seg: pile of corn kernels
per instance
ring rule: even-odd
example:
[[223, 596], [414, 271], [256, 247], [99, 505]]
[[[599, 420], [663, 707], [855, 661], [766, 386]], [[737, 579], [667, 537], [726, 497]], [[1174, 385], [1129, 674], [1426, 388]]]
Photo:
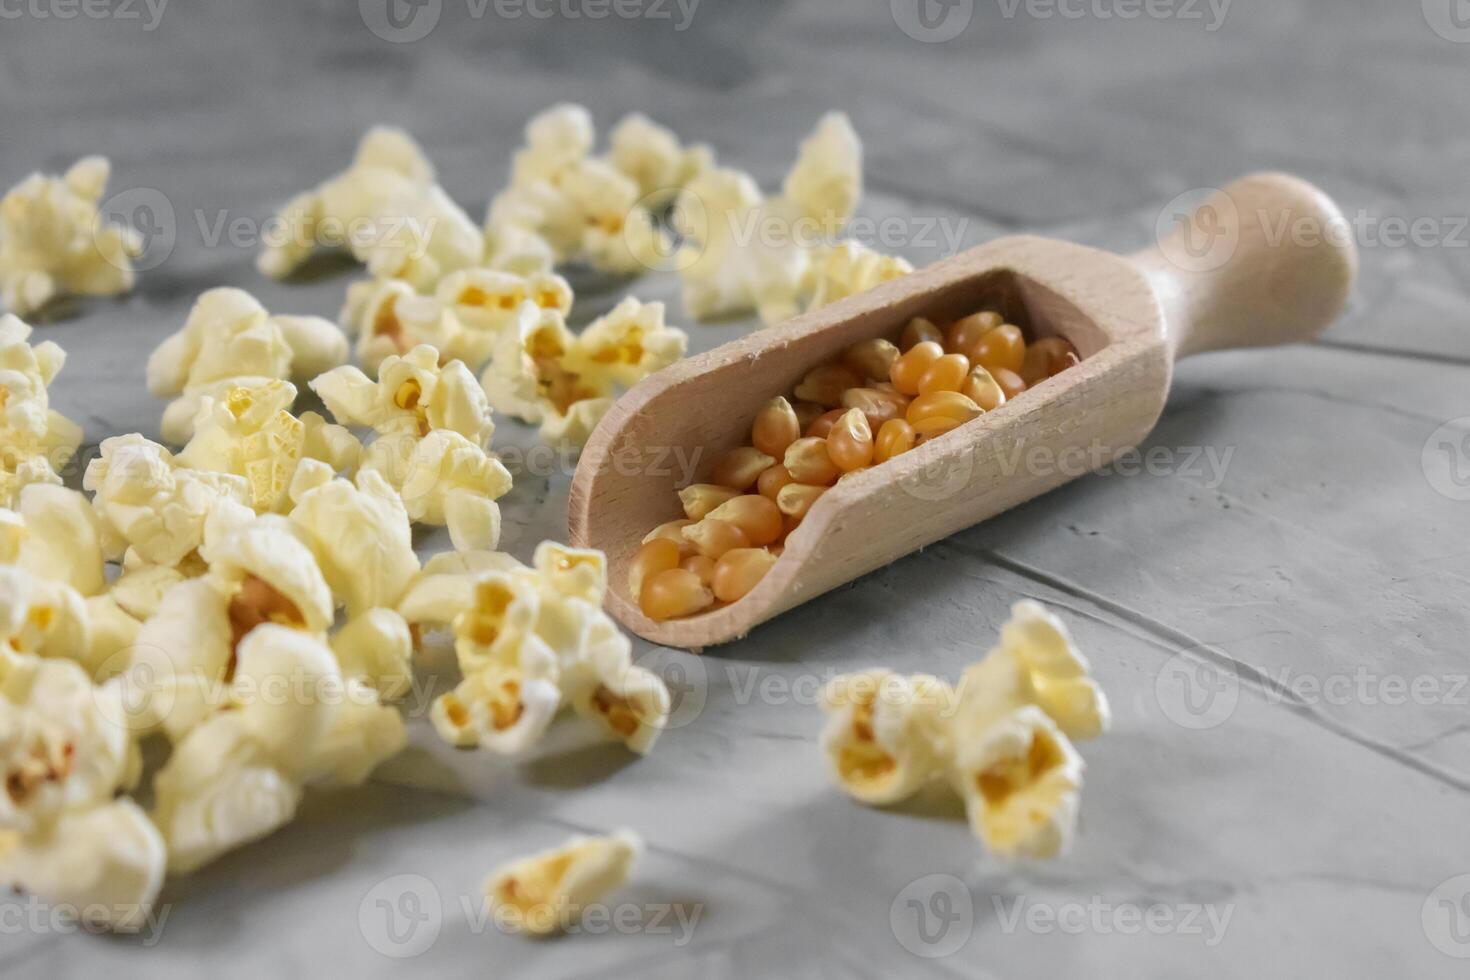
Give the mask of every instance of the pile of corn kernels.
[[821, 496], [845, 476], [884, 462], [1000, 406], [1036, 384], [1080, 362], [1075, 346], [1062, 337], [1044, 337], [1027, 344], [1021, 329], [990, 310], [973, 314], [941, 327], [921, 317], [909, 322], [896, 344], [883, 338], [863, 341], [848, 349], [839, 360], [812, 369], [788, 397], [776, 397], [760, 409], [751, 426], [750, 444], [724, 454], [705, 481], [685, 488], [678, 493], [686, 517], [660, 525], [648, 534], [629, 565], [627, 588], [646, 616], [657, 621], [689, 616], [744, 598], [773, 567], [789, 536]]

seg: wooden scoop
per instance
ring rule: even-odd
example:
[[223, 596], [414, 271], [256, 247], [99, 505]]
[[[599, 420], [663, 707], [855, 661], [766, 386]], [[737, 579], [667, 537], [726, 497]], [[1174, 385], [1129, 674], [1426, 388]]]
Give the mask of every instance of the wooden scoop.
[[[1340, 211], [1318, 188], [1285, 174], [1262, 174], [1242, 179], [1215, 193], [1156, 246], [1128, 258], [1034, 235], [1001, 238], [859, 295], [684, 360], [646, 379], [617, 401], [590, 439], [571, 485], [569, 522], [572, 543], [606, 552], [610, 571], [609, 609], [627, 628], [658, 644], [695, 649], [740, 638], [762, 621], [1101, 466], [1147, 437], [1165, 405], [1175, 358], [1211, 350], [1292, 343], [1313, 338], [1343, 310], [1357, 272], [1357, 254]], [[762, 403], [791, 391], [809, 369], [835, 358], [858, 340], [895, 336], [916, 315], [941, 323], [985, 309], [998, 310], [1033, 338], [1060, 334], [1076, 347], [1083, 361], [997, 408], [892, 460], [848, 476], [817, 500], [766, 577], [739, 602], [687, 618], [656, 622], [644, 616], [626, 589], [627, 566], [645, 534], [661, 523], [683, 517], [675, 491], [690, 480], [679, 464], [695, 460], [694, 483], [705, 477], [723, 452], [748, 442], [751, 420]]]

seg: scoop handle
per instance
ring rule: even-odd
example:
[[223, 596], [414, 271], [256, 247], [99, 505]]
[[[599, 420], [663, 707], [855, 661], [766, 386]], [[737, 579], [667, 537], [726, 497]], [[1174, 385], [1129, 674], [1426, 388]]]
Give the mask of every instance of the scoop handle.
[[1346, 304], [1359, 268], [1352, 228], [1332, 200], [1314, 185], [1284, 173], [1263, 173], [1245, 177], [1211, 193], [1191, 212], [1171, 207], [1160, 216], [1158, 242], [1130, 259], [1148, 277], [1165, 313], [1166, 333], [1176, 358], [1213, 350], [1280, 345], [1311, 340], [1339, 315]]

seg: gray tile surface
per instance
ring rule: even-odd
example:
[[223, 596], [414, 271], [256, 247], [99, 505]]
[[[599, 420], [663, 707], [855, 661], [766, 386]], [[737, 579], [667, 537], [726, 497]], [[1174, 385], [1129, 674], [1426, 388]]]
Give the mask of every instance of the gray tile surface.
[[[379, 120], [407, 125], [432, 154], [450, 191], [476, 215], [503, 178], [523, 119], [557, 99], [585, 102], [603, 126], [639, 108], [773, 184], [822, 110], [846, 109], [867, 143], [870, 192], [861, 214], [946, 220], [966, 245], [1025, 229], [1127, 252], [1147, 241], [1160, 206], [1178, 193], [1269, 165], [1303, 173], [1362, 218], [1363, 278], [1349, 314], [1317, 343], [1289, 350], [1214, 354], [1185, 363], [1151, 447], [1213, 449], [1227, 466], [1085, 479], [817, 601], [706, 657], [638, 648], [689, 682], [676, 729], [643, 761], [563, 731], [518, 765], [449, 750], [416, 720], [412, 747], [360, 792], [315, 798], [292, 827], [168, 888], [162, 942], [66, 935], [0, 922], [0, 966], [6, 977], [381, 976], [743, 976], [1464, 977], [1470, 964], [1469, 879], [1470, 789], [1469, 504], [1470, 442], [1425, 443], [1442, 423], [1470, 416], [1469, 27], [1465, 0], [1235, 0], [1214, 31], [1208, 3], [1188, 3], [1201, 19], [1099, 16], [1153, 4], [958, 0], [970, 22], [952, 41], [925, 44], [904, 34], [914, 2], [701, 2], [686, 30], [673, 0], [666, 19], [533, 18], [554, 5], [428, 0], [438, 25], [416, 43], [382, 41], [353, 2], [167, 4], [155, 30], [141, 0], [106, 18], [60, 19], [66, 0], [0, 7], [0, 183], [98, 151], [114, 160], [114, 189], [153, 188], [173, 207], [176, 246], [130, 298], [85, 303], [42, 330], [71, 353], [54, 399], [96, 439], [136, 429], [154, 435], [162, 406], [143, 391], [143, 359], [205, 287], [243, 285], [275, 311], [336, 314], [348, 276], [282, 286], [254, 274], [251, 248], [208, 239], [220, 215], [260, 220], [283, 198], [341, 168], [364, 127]], [[988, 646], [1010, 603], [1025, 596], [1052, 603], [1066, 615], [1116, 706], [1116, 731], [1083, 749], [1090, 765], [1077, 850], [1055, 864], [1004, 866], [985, 857], [942, 797], [883, 813], [854, 806], [826, 786], [816, 748], [815, 681], [873, 663], [954, 675]], [[486, 928], [472, 902], [489, 867], [569, 833], [625, 825], [643, 832], [651, 852], [617, 902], [699, 914], [690, 936], [673, 916], [634, 932], [529, 943]], [[506, 547], [525, 558], [541, 537], [563, 537], [567, 475], [521, 475], [506, 508]], [[1394, 247], [1389, 219], [1428, 219], [1436, 242]], [[625, 287], [586, 282], [579, 317], [607, 307]], [[642, 298], [677, 301], [677, 282], [654, 276], [631, 285]], [[692, 326], [695, 348], [707, 349], [751, 326]], [[497, 445], [531, 444], [526, 428], [502, 421]], [[910, 241], [898, 250], [923, 263], [947, 249]]]

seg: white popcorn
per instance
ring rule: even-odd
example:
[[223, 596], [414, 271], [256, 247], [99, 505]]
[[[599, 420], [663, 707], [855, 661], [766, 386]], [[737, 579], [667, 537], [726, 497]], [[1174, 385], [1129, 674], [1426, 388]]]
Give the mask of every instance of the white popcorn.
[[34, 484], [21, 491], [15, 514], [26, 531], [20, 540], [16, 563], [37, 576], [68, 584], [84, 597], [101, 593], [105, 587], [103, 539], [106, 532], [83, 495], [76, 491], [49, 484]]
[[376, 372], [383, 359], [391, 355], [405, 354], [420, 342], [419, 333], [435, 315], [431, 298], [419, 295], [410, 282], [394, 279], [371, 279], [350, 283], [339, 318], [345, 330], [357, 337], [355, 352], [358, 359], [368, 370]]
[[412, 670], [413, 640], [408, 624], [398, 612], [390, 609], [377, 608], [368, 610], [350, 620], [331, 637], [330, 643], [344, 677], [360, 681], [370, 686], [387, 700], [403, 697], [412, 687]]
[[250, 500], [249, 484], [243, 477], [230, 474], [202, 472], [183, 467], [167, 449], [136, 434], [105, 439], [100, 446], [100, 456], [89, 463], [82, 485], [94, 494], [93, 505], [103, 529], [107, 558], [116, 559], [129, 548], [144, 562], [171, 568], [177, 567], [203, 544], [206, 521], [215, 510], [232, 504], [247, 508]]
[[478, 550], [465, 550], [440, 553], [429, 558], [399, 602], [398, 611], [412, 625], [451, 625], [456, 617], [473, 603], [476, 578], [484, 572], [512, 572], [525, 567], [511, 556], [501, 552]]
[[90, 641], [83, 665], [96, 682], [102, 682], [126, 668], [131, 659], [132, 651], [141, 628], [141, 620], [127, 612], [111, 594], [90, 597], [84, 600], [85, 611], [90, 633]]
[[402, 278], [426, 289], [447, 273], [479, 263], [484, 248], [480, 232], [466, 214], [436, 185], [433, 167], [407, 132], [389, 127], [376, 127], [364, 134], [350, 169], [290, 201], [277, 216], [287, 232], [283, 241], [269, 243], [256, 263], [264, 275], [282, 279], [296, 270], [320, 246], [346, 246], [375, 278]]
[[291, 526], [311, 550], [333, 594], [343, 602], [351, 619], [375, 608], [394, 608], [420, 569], [412, 544], [408, 514], [396, 491], [374, 470], [359, 471], [354, 482], [330, 478], [317, 486], [292, 488], [295, 505], [289, 516]]
[[801, 143], [796, 161], [783, 182], [783, 196], [797, 206], [804, 216], [815, 219], [834, 236], [849, 221], [862, 194], [862, 145], [847, 116], [840, 112], [831, 112], [824, 116], [810, 135]]
[[65, 910], [87, 922], [121, 932], [138, 931], [146, 925], [162, 885], [167, 855], [161, 835], [145, 813], [131, 799], [121, 799], [94, 808], [62, 815], [52, 826], [20, 841], [8, 851], [0, 842], [0, 879], [20, 891], [36, 895], [55, 909]]
[[525, 751], [543, 734], [560, 707], [560, 693], [554, 677], [555, 657], [532, 642], [525, 642], [520, 648], [521, 655], [513, 662], [489, 664], [461, 681], [454, 690], [437, 698], [431, 707], [431, 720], [437, 732], [450, 744], [464, 748], [481, 747], [500, 754], [514, 755]]
[[832, 778], [850, 795], [864, 803], [882, 805], [903, 801], [945, 771], [943, 725], [955, 699], [947, 684], [926, 674], [907, 677], [879, 669], [834, 678], [823, 691], [822, 708], [829, 718], [820, 739]]
[[607, 837], [574, 837], [558, 847], [516, 860], [496, 870], [486, 881], [486, 893], [498, 925], [530, 935], [548, 935], [568, 928], [580, 918], [586, 906], [601, 899], [627, 881], [633, 864], [643, 851], [643, 841], [631, 830], [620, 830]]
[[494, 349], [492, 361], [481, 375], [480, 382], [493, 408], [534, 424], [540, 423], [549, 412], [562, 412], [578, 400], [605, 397], [610, 394], [605, 378], [600, 388], [594, 378], [585, 381], [565, 364], [577, 340], [559, 313], [523, 304], [512, 327], [501, 333]]
[[169, 442], [187, 443], [204, 397], [222, 398], [231, 386], [264, 384], [272, 380], [305, 380], [346, 360], [348, 344], [344, 333], [329, 321], [313, 317], [271, 316], [251, 294], [232, 288], [215, 288], [200, 295], [181, 329], [163, 341], [149, 356], [147, 371], [148, 389], [158, 397], [175, 397], [165, 411], [161, 433]]
[[568, 450], [579, 450], [586, 445], [597, 426], [613, 405], [614, 398], [605, 397], [578, 400], [567, 407], [565, 412], [551, 411], [543, 418], [539, 432], [542, 442], [554, 448]]
[[644, 203], [654, 209], [669, 203], [683, 186], [699, 174], [713, 167], [713, 152], [707, 145], [699, 144], [683, 147], [673, 132], [639, 113], [631, 113], [623, 118], [612, 130], [609, 137], [610, 147], [608, 159], [613, 166], [636, 183]]
[[595, 722], [608, 737], [623, 741], [631, 750], [641, 755], [650, 752], [668, 720], [672, 704], [670, 692], [661, 677], [645, 668], [632, 664], [629, 639], [614, 629], [597, 631], [602, 640], [586, 651], [579, 665], [568, 672], [564, 684], [568, 701], [579, 715]]
[[232, 528], [217, 538], [208, 537], [201, 554], [210, 565], [210, 575], [220, 580], [232, 593], [231, 623], [248, 629], [255, 621], [281, 623], [310, 632], [325, 632], [334, 620], [334, 598], [310, 548], [294, 535], [293, 526], [283, 517], [268, 515]]
[[681, 359], [687, 350], [688, 337], [683, 331], [665, 324], [663, 303], [645, 303], [628, 296], [608, 313], [591, 324], [575, 339], [567, 358], [570, 368], [582, 376], [603, 376], [619, 385], [630, 387], [649, 375]]
[[538, 546], [533, 557], [533, 565], [546, 587], [563, 597], [582, 600], [600, 609], [607, 591], [607, 567], [605, 554], [594, 549], [579, 549], [546, 540]]
[[845, 241], [832, 248], [815, 266], [812, 296], [807, 309], [817, 309], [873, 288], [882, 283], [899, 278], [913, 271], [913, 266], [901, 257], [887, 256], [853, 241]]
[[35, 483], [60, 484], [58, 472], [74, 455], [82, 439], [82, 428], [50, 407], [48, 388], [65, 363], [65, 353], [53, 341], [30, 345], [31, 327], [14, 315], [0, 316], [0, 505], [12, 507], [22, 488]]
[[305, 412], [299, 418], [288, 412], [297, 391], [289, 382], [274, 380], [259, 386], [232, 385], [220, 399], [204, 396], [195, 423], [193, 437], [177, 457], [177, 464], [196, 470], [235, 474], [247, 480], [250, 504], [257, 513], [285, 512], [291, 507], [289, 489], [301, 459], [318, 459], [335, 471], [351, 471], [356, 467], [362, 446], [345, 427], [329, 424], [317, 413]]
[[401, 356], [389, 356], [380, 363], [376, 382], [352, 365], [339, 367], [314, 379], [310, 384], [340, 424], [371, 428], [380, 434], [424, 436], [434, 430], [453, 430], [479, 446], [487, 445], [495, 428], [485, 393], [462, 362], [452, 360], [441, 367], [439, 352], [429, 345], [420, 345]]
[[64, 657], [79, 661], [91, 677], [94, 666], [91, 661], [91, 622], [84, 599], [66, 582], [36, 577], [17, 566], [0, 566], [0, 639], [16, 652], [44, 657]]
[[332, 725], [311, 751], [308, 764], [300, 776], [308, 785], [337, 787], [362, 785], [379, 764], [401, 751], [407, 740], [403, 717], [393, 708], [379, 704], [379, 691], [355, 678], [347, 678], [344, 683], [343, 701], [336, 709]]
[[125, 568], [123, 573], [112, 584], [107, 594], [125, 613], [141, 622], [151, 618], [157, 611], [166, 592], [175, 585], [189, 577], [183, 571], [171, 566], [140, 563]]
[[114, 295], [130, 291], [136, 281], [132, 260], [142, 253], [143, 243], [138, 231], [126, 225], [104, 222], [98, 209], [110, 175], [110, 163], [102, 156], [79, 159], [61, 178], [34, 173], [0, 198], [0, 297], [14, 314], [27, 315], [62, 295]]

